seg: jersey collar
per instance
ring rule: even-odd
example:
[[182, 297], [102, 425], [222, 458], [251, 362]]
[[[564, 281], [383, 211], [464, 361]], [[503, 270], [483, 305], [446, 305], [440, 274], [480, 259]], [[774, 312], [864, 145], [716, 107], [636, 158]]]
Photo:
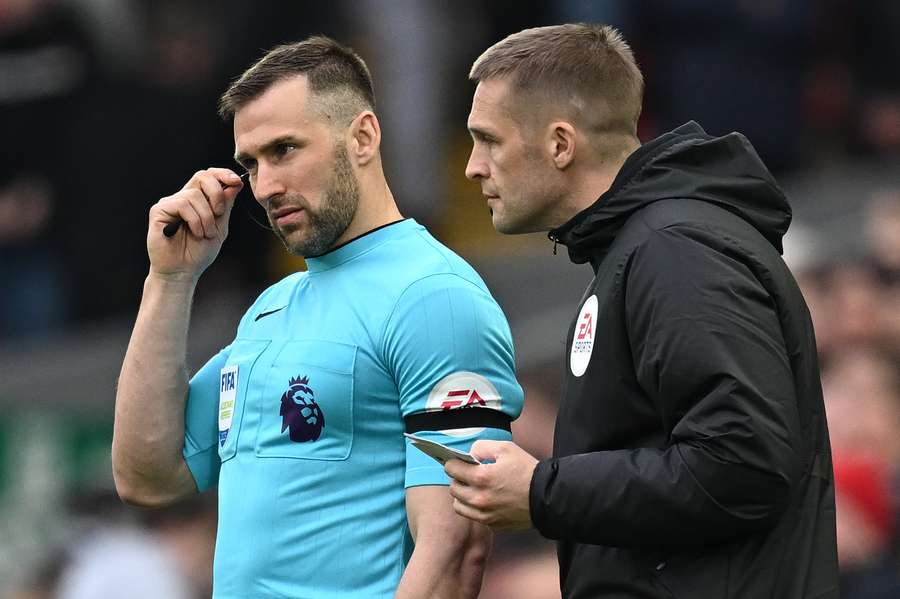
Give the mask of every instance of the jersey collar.
[[402, 233], [420, 226], [414, 219], [408, 218], [380, 226], [350, 240], [316, 257], [309, 257], [305, 259], [309, 274], [328, 270], [353, 259], [369, 251]]

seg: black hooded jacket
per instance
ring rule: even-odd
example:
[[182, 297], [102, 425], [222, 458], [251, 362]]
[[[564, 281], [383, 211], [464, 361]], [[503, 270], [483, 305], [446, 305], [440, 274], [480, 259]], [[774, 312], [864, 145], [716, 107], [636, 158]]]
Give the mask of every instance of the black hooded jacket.
[[567, 336], [566, 386], [557, 421], [553, 458], [539, 462], [532, 481], [530, 499], [533, 523], [544, 536], [558, 540], [561, 584], [565, 598], [745, 598], [778, 599], [831, 598], [838, 595], [833, 476], [814, 336], [807, 306], [779, 253], [792, 213], [782, 192], [745, 137], [736, 133], [712, 138], [693, 121], [642, 146], [628, 158], [608, 192], [549, 236], [566, 246], [574, 263], [590, 262], [596, 273]]

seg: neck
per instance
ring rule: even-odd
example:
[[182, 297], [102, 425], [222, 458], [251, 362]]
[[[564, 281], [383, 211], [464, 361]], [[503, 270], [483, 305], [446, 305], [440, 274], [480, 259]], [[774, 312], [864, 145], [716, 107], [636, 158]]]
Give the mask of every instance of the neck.
[[583, 173], [575, 174], [573, 184], [567, 197], [560, 205], [560, 210], [555, 228], [567, 222], [576, 215], [595, 203], [600, 197], [609, 190], [627, 158], [639, 147], [640, 143], [635, 143], [615, 157], [585, 169]]
[[339, 245], [364, 234], [372, 230], [403, 218], [396, 204], [395, 200], [380, 167], [374, 173], [361, 173], [359, 177], [359, 203], [355, 216], [344, 233], [337, 241], [335, 245]]

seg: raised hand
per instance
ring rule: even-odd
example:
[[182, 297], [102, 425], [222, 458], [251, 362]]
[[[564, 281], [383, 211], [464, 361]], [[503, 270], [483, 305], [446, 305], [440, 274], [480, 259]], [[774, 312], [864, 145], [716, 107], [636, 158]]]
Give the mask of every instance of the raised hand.
[[[210, 168], [196, 172], [183, 188], [175, 194], [160, 199], [150, 210], [147, 244], [151, 265], [151, 274], [167, 277], [184, 277], [196, 279], [215, 259], [228, 232], [228, 221], [235, 198], [244, 185], [241, 178], [228, 168]], [[179, 222], [183, 223], [170, 238], [162, 233], [166, 226]]]

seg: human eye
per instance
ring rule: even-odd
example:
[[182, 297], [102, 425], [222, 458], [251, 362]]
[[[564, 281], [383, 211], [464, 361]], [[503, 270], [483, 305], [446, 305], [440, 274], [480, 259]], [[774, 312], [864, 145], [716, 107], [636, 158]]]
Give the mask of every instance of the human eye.
[[283, 158], [298, 147], [296, 144], [288, 142], [283, 142], [275, 145], [274, 150], [274, 154], [276, 158]]
[[471, 133], [475, 145], [483, 145], [489, 148], [494, 146], [499, 142], [496, 138], [482, 131], [476, 130]]
[[499, 142], [496, 137], [488, 133], [480, 132], [479, 136], [479, 141], [490, 147], [498, 144]]
[[248, 172], [252, 174], [256, 170], [257, 166], [257, 161], [253, 159], [245, 159], [237, 162], [243, 170]]

